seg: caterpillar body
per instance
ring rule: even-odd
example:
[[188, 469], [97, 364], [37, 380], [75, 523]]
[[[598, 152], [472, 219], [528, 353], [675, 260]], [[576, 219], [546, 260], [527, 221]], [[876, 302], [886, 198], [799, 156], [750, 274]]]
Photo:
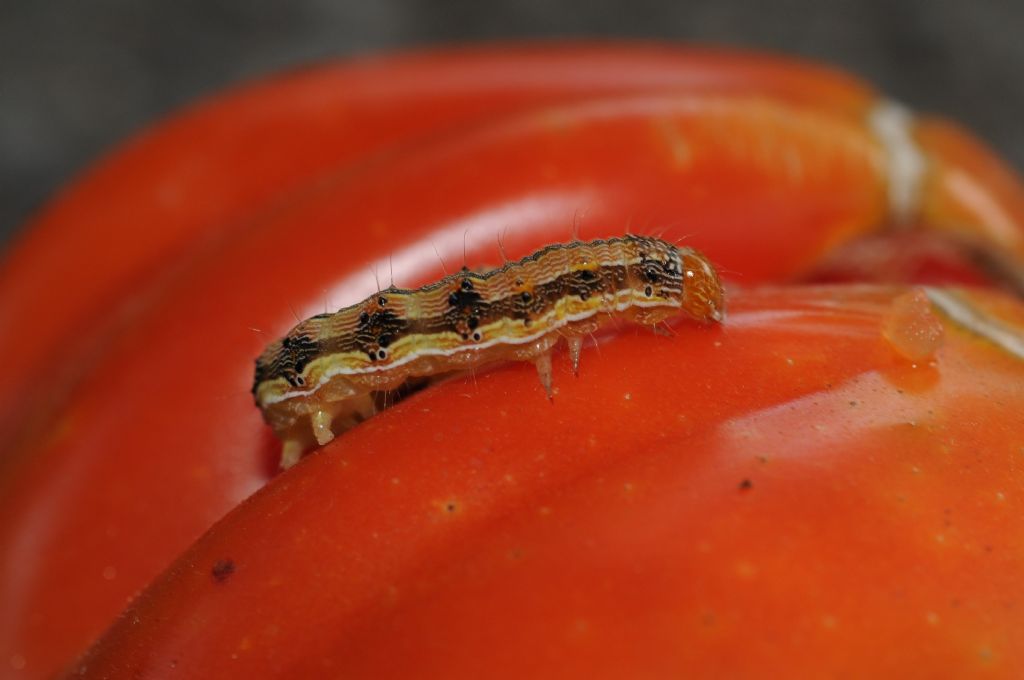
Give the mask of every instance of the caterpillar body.
[[283, 441], [282, 467], [290, 467], [313, 443], [326, 444], [336, 433], [375, 413], [375, 394], [395, 389], [411, 378], [437, 375], [506, 360], [535, 362], [543, 388], [551, 396], [551, 351], [563, 337], [567, 342], [573, 370], [577, 370], [583, 338], [614, 317], [652, 326], [682, 312], [701, 322], [721, 321], [724, 312], [722, 287], [715, 269], [700, 252], [651, 237], [628, 235], [604, 240], [551, 245], [527, 257], [486, 272], [461, 271], [415, 290], [389, 288], [338, 312], [318, 315], [296, 325], [285, 337], [270, 344], [256, 361], [253, 395], [266, 421]]

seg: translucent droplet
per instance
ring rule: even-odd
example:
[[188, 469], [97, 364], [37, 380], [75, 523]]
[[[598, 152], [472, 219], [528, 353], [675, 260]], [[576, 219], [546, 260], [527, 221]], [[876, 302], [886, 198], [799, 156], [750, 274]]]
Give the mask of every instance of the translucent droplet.
[[898, 354], [916, 363], [932, 357], [942, 344], [944, 336], [944, 327], [942, 321], [935, 313], [931, 303], [923, 289], [917, 288], [895, 297], [883, 318], [882, 334]]

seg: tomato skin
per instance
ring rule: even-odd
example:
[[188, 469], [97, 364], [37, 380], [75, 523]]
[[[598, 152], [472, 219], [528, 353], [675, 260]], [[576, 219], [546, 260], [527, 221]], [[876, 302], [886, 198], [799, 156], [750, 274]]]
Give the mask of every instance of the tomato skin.
[[[268, 546], [260, 540], [262, 516], [305, 504], [306, 472], [274, 477], [280, 445], [263, 426], [248, 393], [253, 356], [301, 316], [355, 301], [375, 288], [371, 265], [383, 282], [391, 259], [399, 286], [429, 282], [447, 264], [501, 262], [494, 235], [501, 232], [512, 258], [571, 235], [574, 221], [587, 239], [635, 230], [688, 240], [743, 286], [804, 276], [838, 245], [877, 231], [887, 218], [885, 151], [864, 122], [875, 101], [870, 88], [841, 74], [765, 56], [666, 48], [541, 46], [411, 55], [319, 69], [253, 85], [185, 113], [131, 143], [57, 201], [0, 269], [0, 317], [9, 328], [32, 324], [33, 334], [0, 334], [19, 361], [0, 384], [0, 400], [19, 401], [0, 430], [27, 416], [0, 478], [0, 657], [26, 660], [24, 677], [47, 677], [81, 653], [137, 593], [219, 518], [266, 484], [237, 528], [210, 536], [140, 599], [138, 636], [117, 626], [95, 649], [88, 666], [111, 672], [154, 657], [162, 663], [210, 663], [246, 640], [273, 654], [271, 596], [246, 589], [230, 607], [262, 632], [236, 639], [245, 622], [231, 621], [220, 638], [206, 628], [209, 580], [234, 589]], [[481, 378], [485, 393], [445, 390], [430, 415], [404, 410], [341, 438], [311, 460], [338, 459], [351, 466], [356, 446], [378, 451], [379, 475], [398, 474], [401, 460], [424, 481], [441, 472], [389, 452], [414, 445], [439, 417], [458, 419], [424, 462], [461, 456], [462, 419], [486, 423], [494, 412], [465, 405], [526, 403], [539, 388], [510, 367]], [[1005, 246], [1019, 227], [1020, 183], [986, 151], [964, 136], [920, 129], [920, 138], [936, 167], [936, 188], [954, 171], [976, 181], [973, 206], [926, 194], [925, 226], [957, 228], [985, 247]], [[353, 667], [398, 663], [368, 642], [394, 621], [378, 613], [362, 622], [346, 608], [309, 619], [345, 627], [369, 652], [361, 661], [301, 623], [310, 592], [288, 582], [287, 555], [276, 555], [273, 568], [294, 656], [248, 656], [266, 672], [301, 670], [300, 650]], [[412, 578], [409, 564], [423, 564], [433, 579], [468, 582], [441, 562], [452, 544], [488, 546], [487, 523], [464, 534], [424, 533], [423, 541], [392, 523], [392, 553], [375, 554], [367, 536], [347, 536], [367, 569]], [[634, 362], [653, 349], [629, 331], [587, 362], [600, 365], [614, 345], [610, 374], [558, 379], [605, 403], [634, 381]], [[603, 412], [577, 400], [568, 415], [494, 421], [485, 436], [508, 440], [503, 460], [522, 455], [516, 445], [560, 430], [578, 436]], [[698, 382], [706, 399], [753, 409], [773, 395], [779, 404], [821, 384], [771, 384], [734, 366], [732, 387], [720, 375], [717, 392]], [[640, 455], [650, 418], [634, 409], [608, 421], [602, 455], [579, 475]], [[541, 483], [563, 448], [550, 448], [523, 489], [509, 496], [500, 484], [476, 489], [479, 499], [502, 490], [476, 518], [515, 517], [516, 504], [557, 492]], [[365, 507], [421, 508], [446, 496], [423, 482], [402, 499], [373, 490]], [[471, 627], [516, 666], [513, 631]], [[607, 638], [576, 661], [615, 668], [614, 647]], [[122, 249], [99, 252], [96, 228], [132, 234]], [[544, 524], [532, 528], [551, 565], [573, 524], [544, 544]], [[835, 357], [835, 369], [849, 378], [875, 355]], [[519, 600], [495, 600], [505, 610], [541, 616], [523, 592]], [[410, 629], [405, 640], [409, 659], [432, 663]], [[411, 621], [444, 611], [403, 600]], [[376, 581], [365, 593], [330, 591], [344, 601], [371, 597], [385, 586]], [[298, 519], [271, 532], [287, 546], [287, 530], [309, 537]], [[180, 605], [189, 631], [158, 626], [175, 612]], [[661, 363], [681, 368], [712, 359], [683, 354]], [[471, 654], [451, 661], [467, 671], [482, 658]], [[619, 617], [621, 602], [603, 603], [597, 612]], [[776, 605], [763, 625], [790, 621]], [[323, 495], [318, 507], [330, 514], [340, 501]], [[927, 554], [907, 553], [906, 564], [926, 564]], [[39, 316], [59, 296], [63, 313]], [[1017, 431], [1003, 422], [996, 430], [1012, 440]], [[66, 258], [60, 266], [37, 266], [55, 255]], [[827, 376], [820, 346], [814, 369]], [[739, 602], [722, 608], [740, 621]], [[455, 608], [460, 594], [439, 589]], [[836, 410], [828, 422], [842, 423], [848, 413]], [[979, 592], [977, 601], [991, 606], [991, 592]], [[1009, 618], [1000, 630], [1016, 641]], [[807, 539], [827, 541], [823, 527]], [[520, 422], [539, 423], [526, 436]], [[568, 584], [549, 584], [552, 597]]]
[[[215, 520], [267, 481], [275, 470], [280, 444], [268, 434], [250, 397], [252, 361], [270, 336], [283, 333], [299, 315], [308, 316], [340, 303], [332, 291], [340, 289], [349, 304], [377, 288], [368, 261], [383, 270], [394, 253], [400, 286], [439, 277], [442, 267], [434, 248], [449, 262], [460, 262], [467, 226], [476, 225], [468, 254], [477, 261], [500, 261], [494, 232], [508, 225], [507, 249], [514, 258], [550, 242], [570, 239], [574, 211], [586, 207], [586, 238], [622, 233], [621, 224], [668, 224], [667, 239], [689, 234], [717, 264], [744, 273], [747, 284], [801, 270], [834, 240], [875, 228], [886, 201], [877, 173], [879, 149], [874, 141], [849, 120], [746, 97], [678, 97], [575, 104], [559, 111], [563, 123], [528, 113], [388, 160], [335, 187], [312, 193], [215, 256], [197, 257], [154, 306], [110, 342], [57, 421], [41, 428], [36, 450], [12, 479], [19, 485], [0, 501], [0, 552], [14, 556], [31, 534], [35, 554], [46, 555], [32, 572], [16, 571], [0, 587], [0, 598], [16, 603], [9, 611], [20, 623], [16, 649], [33, 640], [50, 650], [58, 638], [82, 646], [139, 589]], [[810, 169], [799, 182], [778, 173], [770, 156], [751, 165], [743, 137], [775, 154], [791, 146], [808, 149], [801, 162]], [[689, 137], [694, 162], [680, 167], [661, 129], [672, 124]], [[57, 620], [28, 612], [62, 611], [66, 606], [98, 615]], [[41, 525], [32, 521], [56, 501], [66, 508]], [[690, 217], [685, 224], [675, 220], [683, 199]], [[112, 567], [118, 577], [96, 585]], [[731, 247], [738, 235], [747, 241], [743, 248]], [[744, 194], [752, 210], [733, 199]]]
[[559, 357], [554, 403], [547, 402], [529, 366], [512, 366], [438, 386], [398, 405], [288, 471], [218, 523], [134, 604], [84, 661], [82, 677], [130, 678], [136, 670], [243, 677], [312, 677], [339, 671], [359, 677], [519, 676], [756, 675], [765, 671], [791, 677], [847, 673], [853, 676], [1018, 675], [1024, 667], [1024, 623], [1010, 604], [1023, 596], [1024, 541], [1017, 529], [1024, 504], [1024, 473], [1018, 464], [1023, 398], [1024, 364], [946, 321], [945, 341], [932, 362], [918, 365], [900, 359], [880, 330], [898, 289], [794, 288], [734, 294], [726, 326], [701, 328], [682, 322], [671, 339], [631, 331], [584, 353], [583, 374], [576, 380]]

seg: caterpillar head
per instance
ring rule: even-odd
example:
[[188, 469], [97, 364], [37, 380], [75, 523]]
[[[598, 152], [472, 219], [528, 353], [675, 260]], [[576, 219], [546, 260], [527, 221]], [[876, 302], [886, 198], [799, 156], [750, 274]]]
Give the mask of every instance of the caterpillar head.
[[679, 253], [682, 264], [682, 293], [681, 308], [694, 318], [703, 321], [722, 322], [725, 313], [723, 289], [717, 273], [705, 256], [689, 248], [681, 248]]

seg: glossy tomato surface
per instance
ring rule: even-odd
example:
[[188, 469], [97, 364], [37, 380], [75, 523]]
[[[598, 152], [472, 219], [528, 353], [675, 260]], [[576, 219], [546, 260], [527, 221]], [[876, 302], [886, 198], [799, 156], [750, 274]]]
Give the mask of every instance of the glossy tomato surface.
[[[1017, 675], [1023, 670], [1024, 621], [1019, 614], [1024, 440], [1024, 315], [1018, 300], [1024, 260], [1024, 198], [1018, 178], [970, 135], [941, 120], [917, 119], [849, 76], [775, 56], [666, 47], [567, 45], [493, 48], [402, 55], [309, 70], [242, 87], [176, 116], [118, 150], [55, 200], [10, 253], [0, 272], [0, 316], [5, 328], [32, 326], [35, 334], [3, 332], [4, 350], [25, 357], [2, 382], [4, 455], [0, 468], [0, 652], [14, 677], [164, 677], [776, 675]], [[557, 352], [554, 401], [547, 401], [530, 365], [497, 365], [430, 387], [341, 436], [285, 473], [275, 471], [280, 450], [249, 395], [253, 357], [300, 318], [356, 302], [382, 285], [417, 286], [460, 266], [489, 267], [553, 242], [626, 233], [658, 234], [705, 251], [727, 280], [729, 313], [721, 326], [676, 322], [671, 338], [625, 324], [607, 329], [586, 346], [579, 378]], [[58, 299], [69, 302], [41, 321], [33, 311]]]

